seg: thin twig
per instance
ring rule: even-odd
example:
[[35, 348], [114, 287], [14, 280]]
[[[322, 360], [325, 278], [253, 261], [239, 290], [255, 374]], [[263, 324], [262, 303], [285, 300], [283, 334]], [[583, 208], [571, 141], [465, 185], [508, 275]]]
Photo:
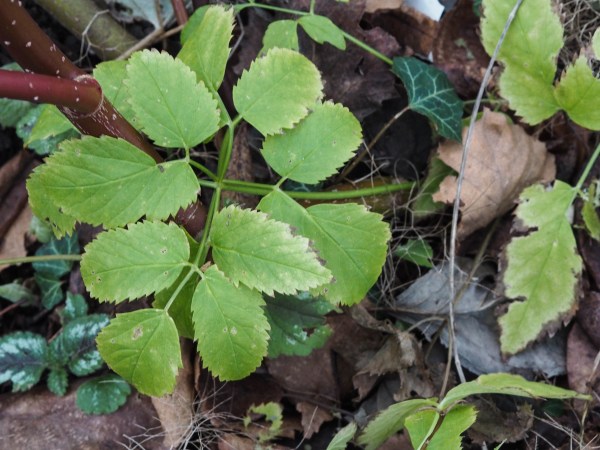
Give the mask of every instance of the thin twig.
[[[504, 28], [492, 55], [481, 84], [471, 116], [466, 138], [463, 146], [463, 150], [460, 168], [457, 180], [456, 196], [453, 208], [452, 222], [450, 242], [449, 267], [450, 280], [449, 327], [450, 340], [454, 341], [455, 337], [454, 328], [454, 313], [453, 302], [455, 295], [455, 288], [454, 277], [456, 250], [456, 241], [458, 218], [460, 204], [460, 200], [467, 159], [473, 133], [474, 126], [482, 99], [492, 73], [492, 69], [497, 57], [502, 44], [523, 0], [517, 0], [507, 19]], [[455, 365], [459, 378], [462, 383], [466, 381], [460, 362], [457, 345], [454, 345], [453, 352]]]

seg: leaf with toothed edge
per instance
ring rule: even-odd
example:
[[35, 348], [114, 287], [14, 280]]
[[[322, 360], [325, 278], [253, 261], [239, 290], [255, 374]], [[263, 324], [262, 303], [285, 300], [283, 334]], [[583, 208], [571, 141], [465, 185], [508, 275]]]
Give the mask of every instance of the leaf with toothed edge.
[[299, 51], [297, 28], [297, 21], [293, 20], [278, 20], [270, 23], [267, 28], [263, 37], [263, 46], [260, 52], [260, 55], [265, 55], [271, 48], [286, 48], [295, 51]]
[[327, 43], [341, 50], [345, 50], [346, 46], [345, 38], [342, 30], [327, 17], [313, 14], [309, 14], [299, 18], [298, 22], [309, 36], [316, 42], [320, 44]]
[[173, 223], [145, 222], [129, 225], [127, 229], [116, 229], [99, 234], [97, 238], [87, 245], [81, 263], [81, 275], [91, 296], [102, 301], [113, 301], [118, 302], [128, 299], [138, 298], [167, 288], [175, 281], [187, 263], [190, 251], [189, 245], [184, 231]]

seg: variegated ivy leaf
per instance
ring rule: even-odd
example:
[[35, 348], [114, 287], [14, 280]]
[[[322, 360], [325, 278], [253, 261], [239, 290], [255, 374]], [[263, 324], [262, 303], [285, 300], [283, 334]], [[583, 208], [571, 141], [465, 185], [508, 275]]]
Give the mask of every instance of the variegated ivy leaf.
[[250, 287], [271, 295], [276, 291], [285, 294], [294, 294], [299, 291], [312, 289], [331, 281], [331, 272], [321, 265], [314, 251], [310, 248], [308, 238], [292, 235], [289, 225], [268, 218], [266, 214], [241, 208], [231, 205], [215, 215], [211, 231], [212, 256], [215, 262], [236, 285], [241, 282]]
[[576, 287], [582, 267], [581, 259], [576, 250], [576, 242], [567, 216], [567, 212], [576, 196], [575, 188], [557, 180], [551, 190], [545, 190], [543, 186], [538, 184], [525, 189], [521, 195], [516, 214], [524, 226], [532, 230], [528, 235], [513, 238], [506, 250], [507, 258], [507, 267], [503, 278], [506, 296], [517, 300], [510, 305], [508, 312], [498, 320], [502, 329], [500, 340], [502, 351], [507, 354], [517, 353], [533, 341], [548, 327], [573, 311], [576, 300]]
[[233, 100], [238, 113], [248, 122], [264, 135], [280, 133], [284, 128], [290, 128], [307, 115], [309, 111], [322, 96], [323, 87], [319, 71], [313, 63], [301, 54], [288, 49], [273, 48], [264, 56], [254, 61], [248, 70], [243, 73], [237, 84], [233, 89]]
[[37, 334], [29, 332], [16, 332], [4, 336], [0, 338], [0, 384], [8, 381], [12, 382], [12, 391], [15, 392], [27, 390], [38, 382], [43, 372], [47, 366], [47, 355], [48, 347], [45, 339], [41, 336]]
[[308, 237], [321, 258], [325, 261], [325, 265], [333, 275], [333, 281], [326, 286], [315, 290], [331, 302], [351, 305], [360, 302], [377, 280], [387, 253], [387, 243], [391, 235], [388, 225], [383, 222], [381, 215], [367, 211], [364, 206], [352, 203], [315, 205], [305, 209], [281, 191], [275, 191], [262, 199], [259, 205], [259, 209], [270, 214], [274, 219], [283, 221], [292, 225], [299, 235]]
[[57, 368], [52, 368], [48, 374], [47, 381], [47, 386], [50, 391], [54, 394], [58, 396], [64, 396], [66, 392], [68, 385], [68, 373], [64, 368], [60, 367], [55, 367]]
[[327, 102], [315, 106], [309, 115], [302, 119], [298, 125], [292, 129], [284, 130], [283, 134], [269, 136], [265, 139], [262, 150], [263, 156], [270, 166], [280, 175], [302, 183], [315, 184], [325, 179], [335, 173], [339, 167], [352, 157], [362, 140], [362, 134], [360, 124], [353, 114], [346, 108], [339, 104]]
[[192, 309], [196, 339], [204, 367], [208, 368], [213, 374], [223, 380], [236, 380], [246, 377], [258, 367], [267, 352], [267, 345], [269, 324], [262, 309], [264, 302], [260, 293], [243, 285], [234, 286], [216, 266], [210, 266], [195, 290], [192, 302]]
[[173, 223], [151, 222], [146, 222], [129, 225], [127, 229], [117, 229], [102, 233], [91, 243], [87, 245], [81, 263], [81, 271], [84, 282], [92, 297], [105, 301], [119, 301], [138, 298], [169, 287], [177, 278], [187, 263], [190, 251], [188, 242], [184, 231]]
[[233, 29], [233, 9], [218, 5], [211, 5], [204, 14], [203, 19], [186, 41], [177, 57], [195, 72], [199, 80], [203, 81], [210, 89], [217, 91], [223, 79], [229, 54], [229, 43], [232, 37]]
[[341, 50], [345, 50], [346, 46], [344, 34], [341, 29], [328, 18], [323, 16], [311, 14], [300, 17], [298, 22], [309, 36], [320, 45], [326, 42]]
[[183, 367], [178, 334], [175, 324], [166, 311], [157, 309], [142, 309], [130, 313], [118, 314], [101, 332], [97, 338], [97, 345], [102, 357], [112, 370], [134, 385], [137, 390], [144, 394], [158, 397], [172, 391], [175, 385], [178, 369]]
[[193, 71], [180, 60], [175, 59], [166, 53], [144, 50], [133, 55], [128, 64], [126, 81], [131, 96], [130, 101], [142, 130], [159, 145], [165, 147], [181, 147], [189, 149], [202, 142], [218, 131], [219, 125], [219, 111], [215, 100], [202, 81], [198, 82]]
[[113, 374], [109, 374], [95, 378], [84, 383], [78, 388], [77, 393], [76, 403], [79, 408], [87, 414], [109, 414], [118, 410], [126, 401], [131, 392], [131, 388], [127, 382], [117, 375]]
[[[85, 137], [80, 140], [64, 142], [61, 146], [61, 150], [47, 159], [45, 164], [29, 179], [28, 186], [35, 214], [43, 218], [49, 217], [59, 230], [66, 230], [75, 217], [79, 221], [107, 227], [118, 227], [138, 220], [144, 215], [149, 219], [165, 219], [196, 199], [199, 188], [198, 180], [190, 166], [184, 161], [178, 160], [157, 164], [152, 158], [125, 140], [104, 136], [100, 138]], [[44, 199], [57, 207], [43, 206]], [[67, 219], [61, 219], [60, 213], [67, 213]]]
[[297, 21], [293, 20], [278, 20], [270, 23], [267, 28], [263, 37], [263, 46], [260, 52], [261, 56], [265, 54], [272, 48], [286, 48], [295, 51], [299, 51], [297, 28]]

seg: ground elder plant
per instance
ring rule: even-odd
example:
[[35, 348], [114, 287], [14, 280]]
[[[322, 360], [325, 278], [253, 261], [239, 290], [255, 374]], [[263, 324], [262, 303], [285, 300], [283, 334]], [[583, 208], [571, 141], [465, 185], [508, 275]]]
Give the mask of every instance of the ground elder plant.
[[[165, 53], [146, 50], [133, 54], [127, 62], [100, 63], [94, 73], [107, 97], [122, 114], [164, 149], [184, 149], [183, 157], [159, 163], [125, 140], [104, 136], [65, 141], [30, 178], [28, 185], [32, 207], [37, 216], [49, 221], [58, 236], [71, 233], [77, 221], [106, 228], [85, 248], [81, 263], [81, 275], [92, 297], [104, 302], [121, 302], [155, 294], [155, 307], [117, 315], [97, 338], [99, 352], [111, 368], [145, 394], [159, 396], [172, 390], [181, 362], [179, 336], [195, 338], [204, 366], [223, 380], [241, 379], [256, 369], [269, 351], [270, 323], [267, 316], [282, 318], [281, 308], [294, 309], [300, 317], [308, 317], [307, 311], [298, 309], [298, 293], [309, 293], [317, 310], [325, 300], [329, 305], [353, 305], [361, 300], [377, 279], [385, 258], [390, 232], [382, 217], [357, 204], [319, 204], [305, 209], [279, 187], [287, 180], [315, 184], [329, 177], [352, 156], [362, 141], [360, 123], [345, 106], [323, 99], [323, 84], [317, 67], [294, 49], [270, 48], [243, 73], [232, 92], [238, 116], [231, 119], [217, 92], [224, 75], [233, 27], [233, 10], [215, 5], [202, 11], [202, 18], [175, 58]], [[235, 126], [243, 119], [265, 136], [261, 154], [281, 179], [273, 186], [237, 182], [224, 177], [231, 154]], [[198, 241], [168, 218], [197, 199], [201, 187], [214, 189], [205, 229]], [[190, 158], [190, 149], [213, 138], [219, 131], [223, 135], [216, 174]], [[233, 205], [221, 208], [221, 192], [229, 188], [264, 195], [256, 211]], [[279, 323], [277, 336], [285, 335], [285, 327]], [[200, 180], [196, 171], [209, 177]]]

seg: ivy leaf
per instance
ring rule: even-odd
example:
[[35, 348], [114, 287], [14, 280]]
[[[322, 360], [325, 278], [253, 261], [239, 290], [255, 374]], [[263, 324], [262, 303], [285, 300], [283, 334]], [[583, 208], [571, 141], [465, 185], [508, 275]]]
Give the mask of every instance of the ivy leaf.
[[1, 285], [0, 286], [0, 297], [13, 303], [18, 303], [16, 302], [22, 301], [25, 303], [30, 303], [34, 301], [36, 297], [30, 290], [23, 285], [15, 281]]
[[288, 49], [273, 48], [264, 56], [254, 61], [248, 70], [243, 73], [237, 84], [233, 89], [233, 98], [236, 109], [242, 117], [264, 135], [280, 133], [283, 129], [292, 127], [300, 120], [307, 115], [316, 102], [322, 98], [323, 86], [319, 72], [313, 63], [301, 54]]
[[260, 364], [267, 351], [267, 345], [269, 325], [262, 309], [264, 302], [260, 293], [243, 285], [234, 286], [216, 266], [211, 266], [206, 271], [194, 294], [192, 305], [192, 311], [195, 328], [195, 336], [198, 341], [198, 347], [203, 363], [203, 367], [207, 368], [222, 380], [235, 380], [244, 378], [255, 370]]
[[504, 275], [505, 294], [510, 298], [524, 298], [524, 301], [516, 301], [511, 304], [507, 313], [500, 318], [499, 322], [502, 330], [500, 339], [502, 351], [507, 354], [517, 353], [538, 337], [544, 328], [557, 321], [571, 312], [575, 306], [577, 280], [582, 268], [581, 258], [576, 252], [576, 242], [566, 214], [576, 195], [574, 188], [560, 181], [556, 181], [552, 190], [546, 191], [542, 185], [531, 186], [522, 192], [516, 214], [526, 228], [537, 229], [526, 236], [513, 238], [507, 248], [507, 268]]
[[278, 20], [270, 23], [267, 28], [263, 37], [263, 46], [260, 52], [261, 56], [265, 54], [272, 48], [285, 48], [298, 52], [299, 48], [297, 30], [297, 21], [293, 20]]
[[130, 96], [128, 88], [124, 81], [127, 77], [127, 67], [128, 61], [120, 60], [101, 62], [93, 69], [93, 75], [100, 85], [104, 95], [114, 107], [128, 122], [137, 127], [137, 118], [129, 101]]
[[572, 120], [583, 127], [593, 130], [600, 130], [600, 112], [595, 101], [600, 95], [600, 81], [594, 75], [591, 69], [588, 65], [586, 57], [582, 55], [576, 61], [574, 65], [569, 67], [564, 75], [556, 87], [555, 94], [558, 103], [562, 109], [564, 109]]
[[433, 251], [430, 245], [424, 239], [411, 239], [400, 245], [394, 250], [394, 254], [401, 259], [411, 262], [422, 267], [433, 268], [432, 258], [433, 256]]
[[[128, 142], [120, 139], [104, 136], [100, 138], [85, 137], [77, 141], [64, 142], [61, 147], [61, 151], [54, 154], [46, 160], [45, 169], [40, 172], [40, 187], [53, 204], [60, 206], [62, 210], [81, 221], [110, 228], [121, 226], [138, 220], [144, 215], [149, 219], [165, 219], [191, 203], [196, 199], [199, 188], [198, 180], [190, 166], [184, 161], [172, 161], [158, 164], [149, 156]], [[56, 218], [52, 215], [51, 220]]]
[[47, 194], [46, 187], [42, 179], [48, 168], [47, 163], [36, 167], [28, 179], [26, 185], [29, 197], [29, 204], [34, 214], [40, 219], [49, 223], [55, 236], [60, 238], [73, 231], [76, 222], [75, 218], [65, 213]]
[[281, 191], [275, 191], [262, 199], [259, 205], [259, 209], [270, 214], [273, 219], [287, 222], [294, 227], [297, 233], [310, 239], [320, 258], [325, 259], [325, 265], [333, 275], [333, 281], [326, 286], [316, 290], [332, 303], [341, 303], [345, 305], [351, 305], [361, 301], [378, 278], [387, 253], [387, 242], [391, 235], [388, 225], [383, 222], [381, 215], [367, 211], [364, 206], [352, 203], [344, 204], [327, 204], [315, 205], [305, 209]]
[[87, 381], [80, 386], [77, 391], [76, 404], [82, 411], [88, 414], [109, 414], [118, 410], [126, 401], [131, 392], [131, 388], [129, 384], [120, 377], [114, 374], [109, 374]]
[[68, 374], [66, 370], [61, 367], [51, 369], [48, 375], [47, 382], [47, 386], [49, 390], [53, 393], [58, 396], [64, 396], [67, 390], [68, 386]]
[[212, 91], [217, 91], [223, 79], [229, 54], [229, 43], [232, 37], [233, 29], [233, 9], [218, 5], [213, 5], [205, 11], [202, 20], [191, 35], [187, 38], [177, 57], [195, 72], [199, 80], [203, 81]]
[[408, 94], [410, 109], [424, 115], [435, 124], [440, 135], [460, 142], [462, 126], [461, 121], [463, 110], [463, 103], [457, 95], [444, 72], [431, 65], [424, 63], [413, 57], [395, 57], [393, 61], [392, 72], [401, 79]]
[[353, 438], [357, 431], [357, 426], [355, 422], [352, 422], [347, 425], [338, 431], [329, 444], [326, 450], [345, 450], [349, 441]]
[[154, 309], [142, 309], [130, 313], [118, 314], [101, 332], [97, 338], [98, 349], [103, 358], [112, 370], [134, 385], [137, 390], [143, 394], [159, 397], [172, 391], [175, 385], [178, 369], [183, 367], [177, 330], [173, 321], [164, 310]]
[[378, 414], [367, 426], [358, 439], [358, 443], [365, 446], [366, 450], [375, 450], [391, 436], [404, 428], [406, 419], [423, 407], [429, 407], [438, 405], [435, 399], [411, 399], [392, 405]]
[[[40, 247], [35, 254], [37, 256], [78, 254], [80, 251], [77, 234], [70, 235], [61, 239], [54, 239]], [[49, 277], [57, 279], [70, 272], [74, 261], [62, 260], [56, 260], [54, 261], [44, 261], [34, 262], [32, 265], [35, 271]]]
[[271, 330], [271, 338], [269, 344], [268, 354], [271, 359], [281, 355], [293, 355], [306, 356], [310, 354], [312, 350], [324, 346], [331, 333], [331, 328], [326, 324], [324, 315], [334, 309], [330, 302], [317, 298], [312, 298], [306, 293], [302, 293], [295, 296], [278, 296], [266, 299], [266, 316], [269, 322]]
[[49, 345], [49, 357], [53, 362], [62, 366], [66, 365], [73, 374], [77, 376], [83, 376], [88, 375], [100, 369], [104, 363], [99, 353], [96, 348], [95, 339], [101, 329], [108, 325], [109, 319], [107, 315], [103, 314], [93, 314], [74, 319], [65, 326], [61, 332]]
[[75, 319], [86, 316], [88, 312], [88, 307], [87, 303], [85, 299], [82, 295], [78, 294], [72, 294], [71, 292], [67, 292], [66, 296], [66, 300], [64, 309], [60, 313], [61, 321], [64, 326]]
[[341, 29], [328, 18], [323, 16], [311, 14], [300, 17], [298, 22], [309, 36], [317, 43], [322, 44], [326, 42], [341, 50], [345, 50], [346, 46], [344, 35]]
[[189, 245], [184, 231], [173, 223], [151, 222], [146, 221], [138, 224], [130, 224], [127, 229], [117, 229], [102, 233], [92, 243], [88, 244], [81, 262], [81, 274], [87, 288], [92, 296], [102, 301], [114, 301], [118, 302], [128, 299], [138, 298], [169, 287], [178, 277], [189, 258]]
[[282, 134], [269, 136], [265, 139], [262, 150], [262, 155], [271, 167], [280, 175], [302, 183], [315, 184], [333, 174], [351, 157], [362, 142], [362, 135], [360, 123], [348, 109], [339, 104], [328, 102], [315, 106], [309, 115], [302, 119], [298, 125], [292, 129], [286, 130]]
[[197, 82], [195, 73], [180, 60], [175, 59], [166, 53], [146, 50], [136, 53], [131, 57], [127, 69], [128, 77], [126, 81], [131, 97], [130, 101], [142, 130], [160, 146], [177, 148], [181, 147], [189, 149], [202, 142], [218, 131], [219, 115], [217, 103], [203, 82]]
[[405, 425], [414, 448], [421, 448], [427, 441], [427, 448], [433, 450], [462, 450], [461, 442], [462, 442], [461, 434], [469, 428], [476, 421], [476, 410], [474, 406], [470, 405], [458, 405], [446, 412], [439, 427], [431, 437], [431, 433], [440, 418], [439, 413], [432, 409], [417, 411], [406, 419]]
[[63, 299], [62, 282], [58, 279], [52, 276], [47, 275], [43, 273], [35, 273], [34, 276], [36, 283], [40, 289], [42, 305], [48, 310], [61, 303]]
[[[511, 107], [530, 124], [534, 125], [551, 116], [560, 109], [554, 94], [553, 83], [556, 71], [556, 59], [560, 50], [563, 46], [563, 29], [558, 16], [554, 13], [552, 4], [547, 0], [529, 0], [520, 7], [516, 16], [506, 35], [497, 59], [506, 65], [499, 82], [501, 94], [509, 101]], [[488, 54], [492, 54], [502, 33], [514, 3], [505, 1], [483, 0], [484, 16], [481, 23], [482, 41]]]
[[38, 383], [43, 372], [47, 365], [46, 361], [47, 347], [46, 340], [41, 336], [37, 334], [29, 332], [16, 332], [4, 336], [0, 338], [0, 384], [8, 381], [12, 382], [12, 391], [15, 392], [28, 390], [34, 385]]

